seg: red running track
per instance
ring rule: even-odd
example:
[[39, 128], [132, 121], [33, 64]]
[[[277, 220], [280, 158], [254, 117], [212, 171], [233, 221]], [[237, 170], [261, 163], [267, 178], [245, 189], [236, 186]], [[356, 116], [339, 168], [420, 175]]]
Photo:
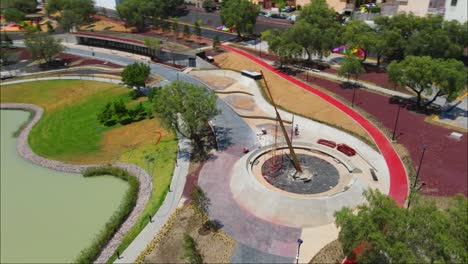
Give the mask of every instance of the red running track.
[[285, 79], [319, 96], [342, 111], [349, 116], [359, 124], [367, 131], [374, 141], [382, 154], [386, 162], [389, 169], [390, 179], [390, 187], [389, 196], [393, 198], [400, 206], [404, 206], [408, 192], [408, 183], [405, 168], [400, 158], [396, 152], [388, 138], [376, 127], [371, 122], [349, 107], [329, 95], [310, 86], [296, 79], [281, 72], [272, 66], [257, 58], [245, 52], [229, 46], [223, 45], [224, 48], [241, 55], [257, 63]]

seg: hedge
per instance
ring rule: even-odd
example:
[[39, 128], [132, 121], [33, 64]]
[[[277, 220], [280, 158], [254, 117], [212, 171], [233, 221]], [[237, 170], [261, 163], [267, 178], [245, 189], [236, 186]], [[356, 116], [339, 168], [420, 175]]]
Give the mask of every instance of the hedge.
[[88, 168], [82, 172], [84, 177], [88, 177], [104, 175], [112, 175], [129, 183], [129, 188], [125, 194], [123, 200], [119, 206], [118, 210], [112, 215], [103, 228], [94, 238], [92, 244], [88, 247], [82, 250], [74, 262], [77, 263], [91, 263], [96, 259], [103, 248], [105, 247], [112, 237], [118, 230], [121, 225], [126, 219], [136, 204], [139, 190], [139, 183], [137, 178], [129, 173], [125, 169], [109, 166], [102, 166], [100, 167], [92, 167]]

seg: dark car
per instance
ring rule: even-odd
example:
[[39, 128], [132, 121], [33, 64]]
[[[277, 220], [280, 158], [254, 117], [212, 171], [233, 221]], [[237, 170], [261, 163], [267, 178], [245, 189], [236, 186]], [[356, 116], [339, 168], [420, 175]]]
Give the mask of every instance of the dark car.
[[287, 17], [286, 15], [282, 14], [273, 14], [272, 13], [271, 18], [284, 19], [288, 18]]

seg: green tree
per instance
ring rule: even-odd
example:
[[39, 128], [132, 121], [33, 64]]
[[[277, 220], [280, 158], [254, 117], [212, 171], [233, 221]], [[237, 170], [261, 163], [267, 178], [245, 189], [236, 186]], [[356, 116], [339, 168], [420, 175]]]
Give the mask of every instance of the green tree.
[[312, 25], [304, 20], [300, 20], [293, 26], [286, 30], [284, 34], [280, 36], [289, 42], [293, 42], [301, 46], [307, 55], [307, 60], [311, 60], [313, 55], [316, 53], [317, 39], [317, 35], [322, 34], [322, 30]]
[[66, 31], [76, 26], [78, 26], [91, 22], [91, 16], [96, 13], [93, 0], [48, 0], [46, 3], [46, 9], [49, 14], [57, 12], [61, 12], [61, 16], [59, 21]]
[[201, 26], [200, 27], [201, 20], [199, 19], [194, 22], [194, 28], [195, 34], [198, 38], [200, 43], [202, 37]]
[[160, 43], [161, 43], [160, 39], [151, 37], [145, 37], [144, 40], [144, 45], [150, 49], [151, 49], [151, 53], [154, 58], [160, 54]]
[[214, 35], [216, 36], [213, 39], [213, 49], [215, 50], [219, 50], [219, 48], [221, 44], [220, 40], [218, 35]]
[[421, 102], [423, 94], [432, 95], [434, 90], [434, 84], [437, 91], [432, 100], [428, 101], [425, 106], [429, 105], [438, 97], [442, 95], [446, 95], [448, 101], [455, 99], [463, 90], [466, 84], [466, 70], [462, 63], [452, 59], [445, 61], [440, 59], [436, 59], [426, 56], [421, 57], [409, 56], [400, 62], [393, 61], [387, 68], [390, 80], [396, 84], [404, 87], [408, 87], [417, 94], [417, 105], [422, 106]]
[[211, 12], [212, 10], [216, 8], [216, 3], [212, 0], [204, 0], [202, 4], [202, 6], [207, 12]]
[[195, 144], [199, 151], [203, 151], [203, 139], [207, 134], [207, 128], [208, 122], [220, 113], [216, 106], [217, 96], [210, 90], [208, 90], [204, 87], [198, 86], [188, 83], [180, 82], [176, 81], [169, 85], [159, 89], [153, 99], [154, 112], [156, 116], [160, 117], [166, 127], [172, 127], [182, 134], [186, 137], [191, 139]]
[[36, 12], [37, 1], [25, 0], [2, 0], [2, 9], [14, 8], [26, 14], [32, 13]]
[[220, 16], [223, 24], [229, 27], [235, 26], [235, 29], [239, 38], [240, 38], [242, 33], [247, 33], [252, 34], [256, 23], [256, 20], [259, 14], [260, 10], [258, 5], [254, 4], [248, 0], [228, 0], [222, 2], [222, 6]]
[[210, 204], [211, 204], [210, 200], [206, 195], [202, 188], [197, 185], [195, 185], [192, 190], [191, 195], [191, 202], [193, 206], [194, 211], [201, 217], [202, 221], [202, 226], [204, 222], [204, 218], [208, 215], [209, 209]]
[[145, 86], [145, 82], [146, 80], [149, 76], [151, 69], [149, 66], [143, 63], [139, 62], [135, 62], [125, 67], [121, 74], [122, 80], [122, 82], [129, 86], [143, 87]]
[[170, 26], [169, 22], [165, 21], [163, 21], [161, 25], [161, 30], [162, 28], [163, 33], [168, 33], [170, 30]]
[[360, 62], [355, 55], [351, 54], [347, 54], [344, 58], [344, 59], [340, 66], [338, 73], [338, 75], [345, 77], [346, 77], [348, 82], [351, 76], [354, 76], [356, 82], [358, 79], [359, 75], [363, 74], [365, 71]]
[[47, 33], [39, 32], [28, 34], [25, 40], [25, 46], [32, 58], [37, 59], [43, 59], [48, 65], [52, 61], [55, 56], [65, 50], [65, 47], [61, 43], [61, 39], [56, 39], [51, 36]]
[[183, 245], [184, 253], [182, 257], [182, 260], [186, 263], [197, 264], [201, 264], [203, 263], [203, 259], [197, 247], [197, 244], [193, 238], [187, 233], [185, 233], [184, 236], [184, 241]]
[[440, 210], [432, 203], [423, 203], [417, 200], [409, 209], [400, 208], [393, 200], [377, 191], [368, 190], [364, 194], [367, 199], [367, 204], [359, 206], [355, 212], [348, 208], [344, 208], [335, 213], [335, 223], [340, 229], [339, 237], [344, 253], [348, 256], [352, 256], [355, 249], [359, 247], [361, 251], [357, 256], [357, 263], [432, 263], [436, 262], [453, 263], [464, 263], [468, 262], [467, 243], [467, 199], [463, 197], [457, 198], [451, 208], [447, 211]]
[[364, 57], [361, 62], [365, 61], [369, 52], [378, 38], [374, 30], [367, 24], [362, 21], [358, 20], [353, 20], [346, 24], [343, 34], [343, 39], [348, 46], [352, 48], [360, 49], [364, 51]]
[[279, 64], [280, 62], [279, 68], [282, 68], [284, 64], [288, 64], [292, 60], [301, 56], [302, 54], [303, 47], [294, 42], [290, 41], [290, 38], [284, 36], [288, 33], [287, 32], [283, 33], [276, 29], [275, 30], [262, 33], [262, 39], [264, 39], [268, 42], [268, 46], [269, 52], [273, 53], [279, 57]]
[[183, 34], [185, 39], [188, 40], [190, 39], [191, 35], [192, 34], [190, 29], [188, 25], [184, 25], [184, 29]]
[[112, 107], [112, 105], [110, 102], [106, 104], [104, 108], [97, 116], [99, 122], [107, 126], [111, 126], [115, 124], [115, 120], [113, 120], [114, 111]]
[[304, 48], [308, 54], [308, 59], [310, 60], [312, 54], [319, 56], [320, 59], [330, 54], [330, 50], [337, 46], [342, 27], [340, 23], [335, 20], [336, 13], [333, 9], [329, 8], [325, 0], [312, 0], [310, 4], [303, 6], [298, 23], [288, 30], [292, 36], [291, 40], [296, 42]]
[[127, 26], [134, 27], [140, 32], [144, 31], [145, 27], [145, 17], [152, 15], [155, 11], [151, 2], [146, 0], [142, 1], [138, 0], [127, 0], [117, 6], [117, 13], [122, 20], [124, 21]]
[[17, 23], [19, 23], [25, 20], [25, 13], [15, 8], [8, 8], [4, 10], [2, 14], [3, 14], [5, 20], [10, 22], [11, 21]]
[[177, 18], [173, 18], [172, 21], [172, 30], [174, 34], [174, 35], [177, 39], [179, 36], [179, 30], [180, 32], [178, 21], [177, 23]]

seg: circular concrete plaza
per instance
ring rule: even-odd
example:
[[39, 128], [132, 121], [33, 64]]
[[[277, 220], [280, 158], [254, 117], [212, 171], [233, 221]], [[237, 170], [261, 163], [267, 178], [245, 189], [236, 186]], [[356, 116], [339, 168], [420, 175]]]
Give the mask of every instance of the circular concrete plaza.
[[302, 172], [297, 171], [291, 158], [285, 150], [273, 150], [263, 156], [266, 156], [262, 165], [261, 163], [261, 169], [262, 175], [266, 181], [277, 188], [288, 192], [300, 194], [315, 194], [324, 192], [330, 190], [338, 184], [340, 177], [338, 169], [333, 164], [317, 155], [302, 153], [296, 155], [302, 170]]

